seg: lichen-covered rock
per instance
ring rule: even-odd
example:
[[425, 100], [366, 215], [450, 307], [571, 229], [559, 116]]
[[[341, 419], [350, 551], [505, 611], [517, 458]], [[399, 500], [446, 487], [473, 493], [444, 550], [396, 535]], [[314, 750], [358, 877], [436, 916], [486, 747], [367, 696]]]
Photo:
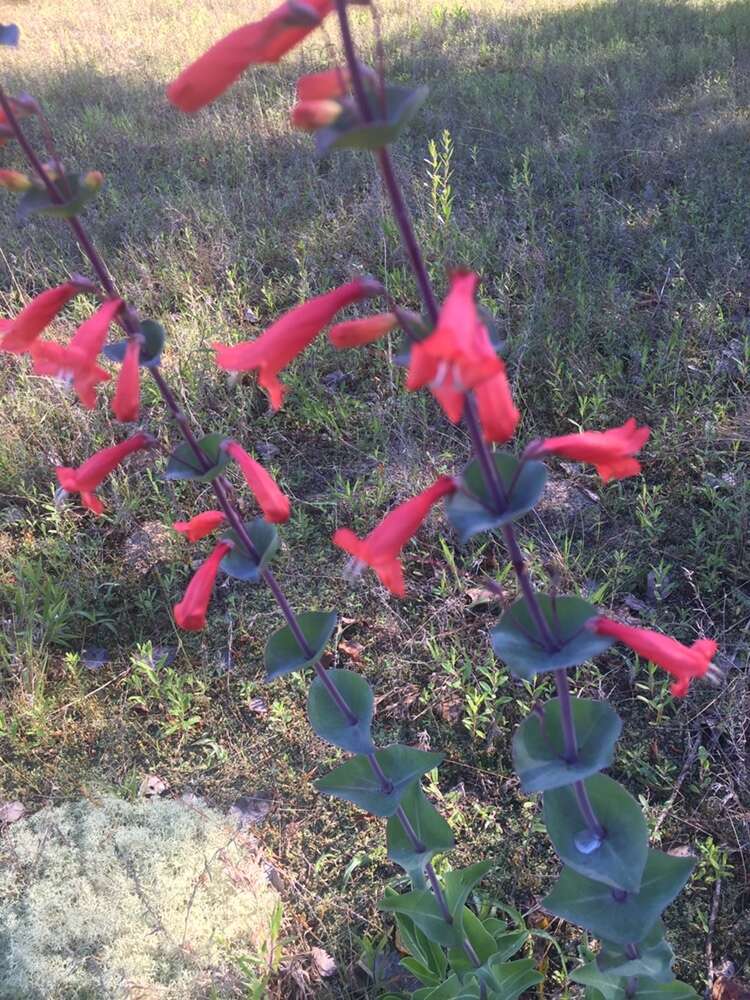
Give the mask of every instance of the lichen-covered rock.
[[160, 800], [131, 803], [108, 797], [47, 808], [8, 827], [0, 837], [0, 999], [5, 1000], [137, 1000], [192, 1000], [243, 995], [231, 959], [261, 954], [278, 896], [270, 888], [248, 837], [214, 810], [181, 802]]

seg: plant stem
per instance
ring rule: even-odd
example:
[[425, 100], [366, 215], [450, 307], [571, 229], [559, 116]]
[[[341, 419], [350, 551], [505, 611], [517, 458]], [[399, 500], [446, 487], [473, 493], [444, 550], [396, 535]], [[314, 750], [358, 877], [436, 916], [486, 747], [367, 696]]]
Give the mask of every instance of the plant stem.
[[[382, 177], [403, 242], [411, 263], [425, 309], [434, 325], [440, 312], [406, 203], [395, 173], [388, 149], [383, 147], [376, 153]], [[512, 524], [505, 524], [500, 531], [530, 614], [547, 650], [553, 650], [559, 646], [543, 612]], [[483, 436], [472, 394], [467, 392], [464, 413], [464, 420], [487, 488], [497, 510], [502, 511], [507, 503], [507, 495]], [[354, 92], [362, 118], [370, 123], [373, 118], [351, 33], [345, 0], [335, 0], [343, 44]], [[578, 752], [567, 674], [562, 670], [556, 678], [561, 705], [566, 753], [573, 761]], [[603, 829], [597, 821], [583, 782], [575, 782], [575, 792], [585, 823], [594, 834], [602, 835]]]

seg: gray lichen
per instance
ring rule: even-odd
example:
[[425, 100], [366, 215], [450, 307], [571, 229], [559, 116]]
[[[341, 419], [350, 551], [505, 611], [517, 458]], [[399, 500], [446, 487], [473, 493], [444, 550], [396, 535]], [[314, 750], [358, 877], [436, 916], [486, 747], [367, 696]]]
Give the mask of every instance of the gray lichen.
[[248, 839], [213, 809], [163, 800], [131, 803], [108, 797], [47, 808], [11, 826], [0, 839], [0, 999], [14, 1000], [92, 1000], [122, 998], [133, 1000], [192, 1000], [240, 995], [231, 957], [258, 955], [267, 937], [271, 915], [278, 900], [268, 883]]

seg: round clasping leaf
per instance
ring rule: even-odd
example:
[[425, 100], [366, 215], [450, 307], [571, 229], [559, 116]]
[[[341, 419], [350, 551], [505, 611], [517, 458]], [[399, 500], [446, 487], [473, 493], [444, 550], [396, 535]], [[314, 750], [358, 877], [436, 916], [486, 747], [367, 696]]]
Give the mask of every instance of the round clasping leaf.
[[[140, 322], [140, 331], [144, 338], [140, 351], [139, 364], [145, 367], [156, 367], [160, 364], [162, 352], [166, 337], [165, 329], [156, 321], [145, 319]], [[124, 359], [129, 339], [123, 339], [104, 346], [103, 352], [108, 359], [120, 364]]]
[[234, 546], [221, 561], [221, 569], [231, 577], [253, 583], [259, 582], [263, 571], [278, 549], [279, 537], [275, 526], [259, 517], [244, 523], [245, 529], [258, 555], [258, 559], [248, 551], [235, 530], [228, 530], [221, 539], [233, 541]]
[[423, 793], [421, 786], [421, 780], [416, 779], [403, 797], [401, 805], [424, 850], [417, 850], [405, 831], [398, 816], [392, 816], [388, 819], [386, 832], [388, 857], [400, 865], [408, 873], [414, 889], [425, 888], [424, 867], [436, 854], [450, 850], [454, 844], [453, 834], [449, 825]]
[[264, 653], [264, 659], [267, 680], [310, 666], [319, 660], [323, 653], [337, 622], [337, 612], [303, 612], [297, 616], [297, 622], [313, 655], [309, 656], [300, 647], [289, 627], [285, 626], [273, 633], [267, 641]]
[[508, 452], [494, 451], [492, 458], [506, 493], [507, 503], [503, 511], [499, 512], [488, 491], [478, 461], [473, 459], [464, 469], [461, 477], [462, 487], [446, 502], [446, 516], [459, 537], [460, 542], [464, 543], [475, 534], [497, 528], [516, 520], [534, 507], [542, 495], [547, 477], [546, 465], [538, 461], [521, 462]]
[[[353, 109], [344, 108], [338, 119], [331, 125], [318, 130], [315, 135], [316, 151], [320, 156], [332, 149], [347, 148], [377, 150], [393, 142], [415, 116], [428, 96], [428, 88], [424, 86], [413, 88], [398, 86], [386, 86], [384, 94], [386, 109], [385, 117], [365, 125]], [[369, 97], [372, 106], [380, 110], [380, 92], [370, 89]]]
[[610, 886], [577, 873], [568, 867], [563, 868], [561, 876], [541, 905], [552, 914], [579, 925], [598, 937], [621, 945], [640, 942], [648, 936], [663, 909], [676, 897], [686, 883], [695, 864], [695, 858], [674, 856], [650, 849], [638, 893], [623, 893], [621, 899]]
[[575, 762], [569, 764], [564, 757], [564, 745], [559, 699], [552, 699], [544, 704], [542, 719], [534, 712], [520, 724], [513, 738], [513, 762], [525, 792], [544, 791], [568, 785], [588, 777], [609, 766], [613, 758], [614, 748], [622, 728], [622, 722], [610, 704], [593, 700], [572, 698], [571, 703], [579, 753]]
[[371, 754], [374, 750], [370, 729], [374, 710], [374, 699], [371, 687], [361, 675], [351, 671], [340, 669], [327, 670], [328, 677], [357, 720], [353, 723], [346, 719], [319, 677], [315, 677], [309, 689], [307, 709], [311, 726], [318, 736], [339, 747], [352, 753]]
[[344, 799], [377, 816], [386, 817], [394, 814], [407, 790], [415, 778], [438, 766], [442, 759], [442, 754], [418, 750], [411, 747], [394, 744], [375, 752], [375, 758], [390, 784], [389, 788], [385, 789], [373, 771], [367, 756], [359, 755], [340, 765], [315, 783], [319, 791], [337, 798]]
[[588, 778], [584, 783], [595, 816], [606, 832], [601, 841], [589, 832], [579, 809], [573, 785], [549, 790], [543, 796], [544, 819], [550, 839], [563, 862], [574, 870], [595, 880], [628, 892], [638, 892], [648, 855], [648, 830], [645, 819], [638, 803], [620, 784], [605, 775], [597, 774]]
[[581, 665], [603, 652], [612, 645], [614, 639], [596, 634], [585, 627], [586, 622], [598, 615], [597, 609], [579, 597], [571, 596], [559, 597], [554, 600], [540, 593], [537, 599], [543, 614], [556, 641], [557, 648], [551, 652], [545, 649], [525, 599], [518, 600], [508, 609], [491, 632], [491, 643], [496, 654], [516, 676], [530, 681], [538, 673]]
[[204, 471], [191, 447], [186, 443], [181, 444], [173, 451], [164, 474], [164, 478], [170, 480], [191, 480], [199, 482], [210, 482], [222, 473], [229, 463], [230, 457], [220, 446], [227, 436], [220, 433], [212, 433], [201, 438], [198, 444], [211, 466]]
[[58, 179], [56, 184], [61, 194], [67, 196], [64, 202], [58, 203], [53, 200], [45, 187], [34, 187], [25, 192], [18, 204], [17, 214], [19, 219], [23, 220], [36, 213], [59, 218], [71, 218], [79, 214], [86, 204], [90, 200], [97, 194], [98, 188], [89, 186], [83, 183], [81, 176], [77, 174], [66, 174], [63, 179]]

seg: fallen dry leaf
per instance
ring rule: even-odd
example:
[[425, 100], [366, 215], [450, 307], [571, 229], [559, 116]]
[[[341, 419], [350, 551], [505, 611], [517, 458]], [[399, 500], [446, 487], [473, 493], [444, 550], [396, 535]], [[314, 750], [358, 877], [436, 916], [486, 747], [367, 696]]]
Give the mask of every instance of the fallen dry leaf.
[[269, 799], [261, 796], [249, 796], [242, 796], [230, 807], [228, 815], [237, 825], [241, 830], [262, 821], [270, 811], [271, 803]]
[[10, 824], [16, 822], [24, 817], [26, 813], [25, 806], [19, 801], [12, 801], [10, 802], [0, 803], [0, 823]]
[[317, 947], [313, 947], [310, 952], [314, 968], [321, 977], [330, 977], [336, 972], [337, 968], [335, 960], [324, 949]]
[[739, 980], [722, 975], [718, 975], [715, 979], [711, 989], [711, 1000], [750, 1000], [750, 986]]
[[355, 663], [360, 661], [364, 650], [364, 646], [355, 642], [349, 642], [343, 639], [339, 642], [338, 647], [339, 651], [350, 658]]
[[266, 701], [262, 697], [257, 697], [249, 700], [247, 704], [247, 709], [254, 714], [262, 716], [266, 715], [268, 712], [268, 706]]

